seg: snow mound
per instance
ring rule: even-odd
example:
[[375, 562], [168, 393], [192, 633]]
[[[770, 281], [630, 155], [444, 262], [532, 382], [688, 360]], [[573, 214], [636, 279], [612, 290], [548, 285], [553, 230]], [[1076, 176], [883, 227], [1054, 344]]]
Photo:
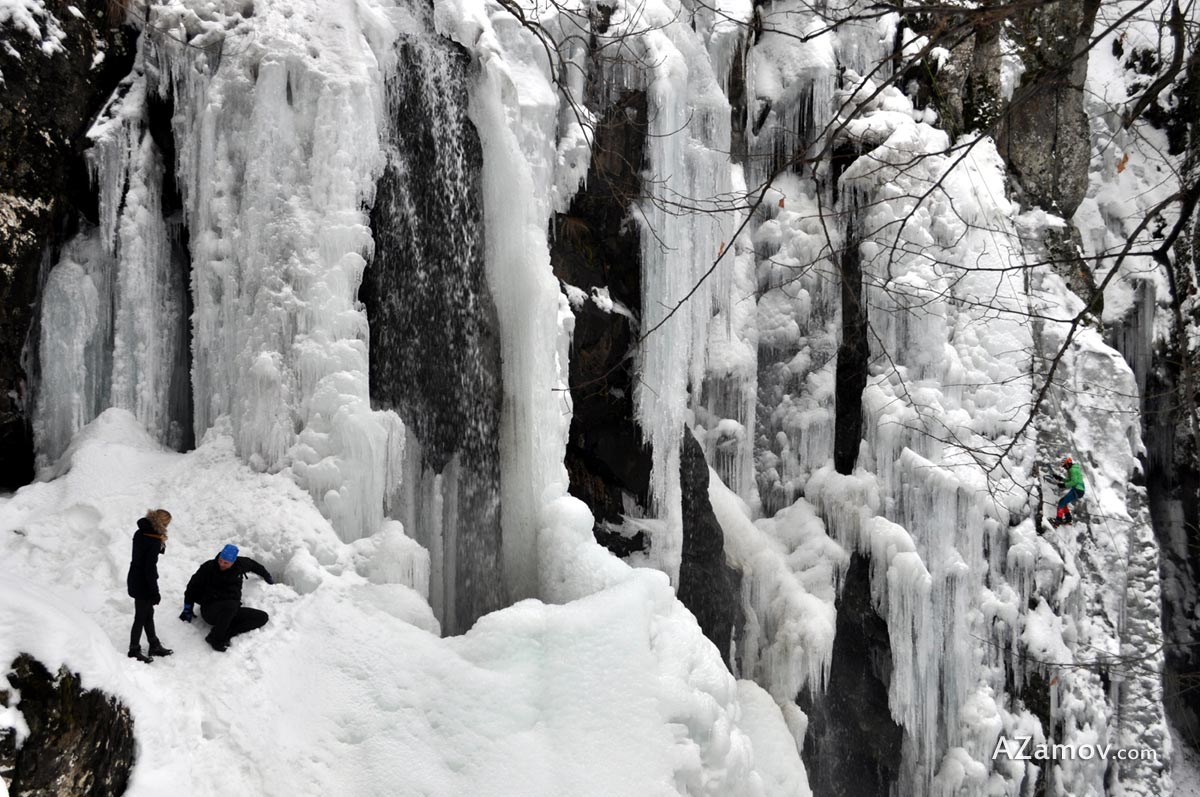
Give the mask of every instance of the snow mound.
[[[425, 597], [429, 559], [393, 522], [371, 538], [344, 543], [302, 488], [285, 475], [256, 473], [237, 459], [228, 423], [218, 423], [195, 451], [180, 455], [158, 447], [127, 410], [108, 409], [71, 443], [54, 481], [33, 484], [0, 501], [0, 662], [26, 651], [53, 668], [63, 663], [80, 673], [85, 686], [114, 693], [132, 709], [139, 750], [128, 794], [307, 794], [637, 795], [808, 793], [793, 736], [760, 689], [734, 680], [660, 572], [609, 567], [593, 586], [599, 592], [556, 606], [528, 600], [483, 618], [465, 636], [443, 639]], [[272, 615], [266, 628], [237, 638], [223, 656], [207, 648], [201, 618], [186, 626], [175, 619], [188, 577], [228, 541], [268, 567], [279, 583], [246, 580], [243, 601]], [[133, 608], [123, 586], [134, 523], [148, 508], [160, 506], [173, 512], [166, 553], [158, 560], [163, 598], [156, 616], [160, 637], [176, 654], [146, 666], [122, 656]], [[587, 593], [575, 567], [563, 564], [563, 600]], [[551, 521], [569, 526], [580, 509], [565, 498]], [[579, 560], [597, 567], [595, 542], [577, 542]], [[20, 728], [19, 706], [0, 720]], [[767, 755], [757, 772], [751, 741]]]

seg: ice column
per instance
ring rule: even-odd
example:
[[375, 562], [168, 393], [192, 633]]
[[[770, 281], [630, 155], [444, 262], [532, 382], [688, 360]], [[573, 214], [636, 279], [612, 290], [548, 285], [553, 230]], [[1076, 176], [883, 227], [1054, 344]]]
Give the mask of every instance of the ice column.
[[[721, 275], [705, 276], [721, 256], [731, 233], [731, 214], [723, 204], [733, 187], [729, 159], [729, 106], [714, 77], [705, 51], [692, 29], [664, 21], [665, 29], [651, 29], [643, 34], [650, 122], [647, 143], [650, 177], [645, 183], [648, 195], [640, 204], [642, 270], [642, 342], [639, 349], [639, 379], [635, 392], [635, 411], [645, 436], [652, 447], [651, 495], [657, 513], [667, 521], [672, 547], [661, 552], [669, 574], [676, 582], [682, 547], [681, 494], [679, 480], [679, 446], [689, 402], [689, 385], [699, 391], [704, 373], [706, 337], [713, 306], [713, 286]], [[731, 250], [716, 267], [730, 269], [734, 258]], [[655, 24], [653, 15], [641, 24]]]
[[[479, 132], [483, 153], [483, 202], [486, 271], [499, 322], [504, 392], [500, 426], [502, 539], [504, 573], [510, 600], [538, 595], [537, 541], [546, 505], [566, 492], [568, 478], [562, 461], [571, 408], [565, 380], [567, 343], [559, 284], [551, 271], [546, 233], [552, 205], [550, 197], [555, 153], [553, 132], [558, 118], [558, 102], [539, 43], [508, 12], [496, 6], [493, 18], [478, 22], [496, 28], [482, 38], [464, 22], [464, 29], [441, 31], [479, 52], [480, 72], [469, 93], [468, 116]], [[434, 13], [440, 27], [451, 22], [438, 11]], [[516, 63], [523, 65], [519, 80], [511, 70]]]
[[[186, 263], [176, 256], [177, 239], [163, 212], [164, 165], [161, 154], [147, 128], [146, 80], [139, 67], [117, 90], [88, 134], [93, 143], [87, 158], [98, 189], [100, 226], [95, 229], [86, 224], [50, 275], [44, 299], [39, 351], [41, 374], [34, 415], [39, 466], [46, 467], [60, 455], [75, 432], [110, 405], [130, 410], [155, 440], [178, 449], [188, 440], [187, 402], [178, 400], [187, 390]], [[69, 318], [72, 308], [78, 308], [78, 317]]]

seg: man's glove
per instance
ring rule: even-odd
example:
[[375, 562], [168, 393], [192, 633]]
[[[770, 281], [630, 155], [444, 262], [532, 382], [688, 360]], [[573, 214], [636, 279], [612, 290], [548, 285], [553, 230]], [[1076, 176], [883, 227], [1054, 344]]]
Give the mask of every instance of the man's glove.
[[265, 581], [268, 585], [272, 585], [276, 582], [269, 572], [263, 577]]
[[1058, 486], [1061, 488], [1065, 488], [1066, 484], [1066, 483], [1064, 479], [1060, 479], [1058, 482]]
[[183, 610], [180, 615], [180, 620], [190, 623], [194, 617], [193, 605], [189, 603], [190, 604], [185, 604]]

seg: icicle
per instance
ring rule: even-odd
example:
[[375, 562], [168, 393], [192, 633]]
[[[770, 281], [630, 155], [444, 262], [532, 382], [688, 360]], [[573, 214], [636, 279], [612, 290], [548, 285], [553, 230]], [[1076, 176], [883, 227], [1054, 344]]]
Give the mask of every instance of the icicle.
[[[651, 495], [655, 511], [667, 520], [673, 541], [667, 554], [668, 574], [677, 582], [682, 540], [679, 475], [679, 447], [689, 400], [689, 385], [699, 390], [703, 380], [706, 347], [715, 280], [706, 278], [720, 250], [720, 241], [729, 239], [730, 214], [720, 206], [733, 185], [727, 154], [729, 146], [729, 108], [690, 29], [672, 24], [662, 31], [652, 29], [642, 35], [646, 65], [652, 72], [647, 89], [650, 123], [647, 144], [650, 173], [646, 187], [648, 198], [641, 203], [642, 317], [643, 341], [639, 349], [639, 379], [635, 391], [635, 412], [652, 451]], [[730, 269], [734, 257], [721, 260]]]
[[747, 621], [741, 653], [742, 676], [755, 678], [782, 706], [791, 703], [800, 690], [806, 688], [814, 695], [822, 694], [829, 679], [835, 629], [834, 595], [837, 581], [849, 562], [848, 552], [831, 540], [812, 508], [802, 498], [773, 518], [750, 522], [745, 505], [714, 474], [710, 482], [709, 493], [713, 508], [726, 534], [726, 552], [742, 572], [742, 599]]
[[93, 230], [92, 235], [82, 234], [68, 244], [59, 262], [49, 274], [42, 298], [40, 357], [41, 373], [33, 424], [39, 471], [51, 465], [66, 449], [75, 433], [96, 416], [104, 400], [102, 378], [106, 375], [98, 351], [108, 348], [103, 321], [106, 294], [97, 289], [97, 276], [103, 285], [107, 264], [99, 237]]
[[117, 235], [119, 257], [116, 282], [111, 406], [129, 409], [155, 439], [177, 449], [182, 443], [182, 430], [171, 416], [172, 377], [176, 370], [175, 359], [184, 346], [186, 323], [184, 316], [185, 279], [173, 259], [171, 236], [163, 215], [161, 194], [164, 168], [159, 151], [148, 134], [143, 133], [130, 161], [120, 170], [126, 173], [127, 185]]
[[144, 123], [147, 81], [140, 67], [120, 84], [88, 132], [88, 138], [94, 143], [87, 153], [86, 160], [93, 183], [97, 186], [101, 237], [108, 255], [115, 256], [117, 252], [120, 215], [129, 177], [135, 161], [139, 160], [139, 151], [145, 130]]
[[[709, 324], [707, 350], [707, 371], [702, 397], [708, 430], [705, 437], [706, 457], [731, 489], [750, 504], [758, 504], [755, 477], [754, 450], [757, 407], [757, 344], [754, 259], [747, 244], [738, 243], [726, 257], [733, 258], [732, 268], [720, 270], [724, 276], [715, 287], [717, 308]], [[740, 170], [734, 172], [735, 193], [744, 192]]]

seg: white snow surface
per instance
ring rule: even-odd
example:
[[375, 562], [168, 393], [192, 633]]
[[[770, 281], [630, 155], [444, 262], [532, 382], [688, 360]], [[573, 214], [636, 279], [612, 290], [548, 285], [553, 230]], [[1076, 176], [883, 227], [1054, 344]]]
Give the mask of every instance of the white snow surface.
[[[19, 31], [41, 43], [40, 48], [45, 55], [50, 55], [63, 50], [62, 41], [65, 35], [57, 18], [46, 8], [46, 4], [41, 0], [0, 0], [0, 30], [7, 28]], [[74, 10], [73, 5], [67, 8]]]
[[[83, 686], [112, 692], [131, 708], [139, 748], [128, 795], [190, 794], [531, 795], [807, 794], [807, 784], [790, 727], [766, 693], [750, 682], [736, 683], [660, 572], [628, 569], [588, 539], [566, 547], [585, 561], [606, 563], [608, 578], [592, 583], [564, 564], [564, 588], [585, 596], [557, 606], [530, 599], [487, 616], [462, 637], [440, 639], [431, 610], [417, 589], [429, 560], [414, 542], [381, 536], [343, 543], [304, 491], [282, 475], [255, 473], [237, 460], [228, 428], [213, 430], [193, 453], [180, 454], [161, 449], [126, 410], [110, 409], [85, 428], [69, 449], [61, 478], [29, 486], [0, 501], [0, 661], [28, 651], [54, 671], [61, 663], [82, 675]], [[252, 576], [246, 581], [243, 602], [271, 613], [265, 628], [235, 638], [227, 654], [214, 653], [202, 640], [207, 625], [199, 617], [188, 626], [176, 619], [187, 578], [228, 541], [262, 563], [279, 579], [272, 587]], [[133, 607], [123, 588], [135, 520], [157, 505], [173, 512], [166, 553], [158, 560], [163, 601], [155, 612], [160, 638], [176, 653], [146, 665], [123, 656]], [[21, 728], [20, 717], [9, 711], [0, 721]]]

